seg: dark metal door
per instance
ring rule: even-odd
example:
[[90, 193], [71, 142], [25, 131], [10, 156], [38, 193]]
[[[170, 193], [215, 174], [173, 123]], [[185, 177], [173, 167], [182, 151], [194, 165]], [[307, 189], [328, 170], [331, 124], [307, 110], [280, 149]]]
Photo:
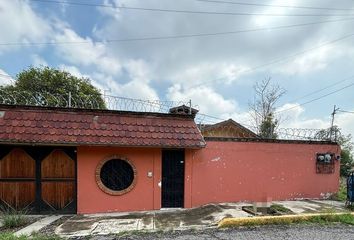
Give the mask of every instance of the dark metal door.
[[180, 208], [184, 207], [184, 167], [185, 157], [184, 150], [163, 150], [162, 153], [162, 208]]

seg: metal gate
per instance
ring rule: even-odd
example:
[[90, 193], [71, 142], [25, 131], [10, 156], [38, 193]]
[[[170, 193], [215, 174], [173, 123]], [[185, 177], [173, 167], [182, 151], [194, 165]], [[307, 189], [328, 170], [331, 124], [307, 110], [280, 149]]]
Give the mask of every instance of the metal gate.
[[185, 155], [184, 150], [163, 150], [162, 153], [162, 208], [180, 208], [184, 207], [184, 177]]
[[0, 204], [2, 207], [20, 210], [25, 210], [32, 213], [76, 213], [76, 150], [73, 148], [38, 147], [12, 146], [0, 146]]
[[352, 205], [354, 204], [354, 172], [350, 173], [350, 174], [347, 179], [347, 197], [346, 204], [347, 206]]

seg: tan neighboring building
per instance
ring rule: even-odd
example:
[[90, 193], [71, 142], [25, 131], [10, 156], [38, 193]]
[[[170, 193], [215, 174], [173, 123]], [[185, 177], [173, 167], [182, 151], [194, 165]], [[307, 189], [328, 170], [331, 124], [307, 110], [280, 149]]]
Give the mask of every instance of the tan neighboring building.
[[215, 124], [211, 125], [201, 125], [199, 126], [202, 133], [203, 137], [208, 137], [237, 138], [255, 138], [259, 137], [253, 132], [235, 121], [231, 119]]

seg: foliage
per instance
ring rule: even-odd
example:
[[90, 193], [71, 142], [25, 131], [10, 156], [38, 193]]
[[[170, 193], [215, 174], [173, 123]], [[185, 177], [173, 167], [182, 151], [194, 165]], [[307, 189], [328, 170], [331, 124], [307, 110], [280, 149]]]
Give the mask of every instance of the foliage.
[[278, 204], [272, 204], [270, 207], [270, 211], [273, 212], [285, 213], [292, 214], [293, 212], [289, 209], [287, 208], [282, 205]]
[[[341, 147], [341, 154], [340, 171], [340, 175], [345, 177], [348, 176], [354, 166], [354, 160], [352, 152], [353, 150], [353, 145], [352, 138], [351, 134], [345, 135], [341, 133], [341, 129], [337, 126], [333, 126], [332, 128], [324, 129], [317, 132], [315, 137], [318, 139], [326, 140], [335, 140]], [[332, 139], [331, 138], [332, 135]]]
[[278, 125], [278, 120], [273, 118], [272, 114], [269, 114], [261, 123], [260, 127], [259, 128], [259, 136], [263, 138], [267, 138], [276, 139], [277, 137], [275, 130]]
[[328, 224], [336, 222], [354, 225], [354, 215], [348, 213], [336, 214], [333, 213], [329, 214], [307, 215], [282, 216], [274, 217], [246, 218], [241, 219], [239, 218], [227, 218], [221, 221], [218, 226], [220, 228], [226, 228], [244, 226], [272, 225], [276, 225], [281, 224], [281, 225], [290, 224], [311, 223], [324, 224]]
[[[3, 232], [1, 233], [0, 234], [0, 239], [3, 240], [26, 240], [30, 238], [24, 235], [18, 236], [13, 235], [15, 234]], [[61, 240], [63, 239], [55, 235], [45, 235], [37, 234], [37, 233], [31, 235], [30, 239], [35, 240]]]
[[1, 212], [1, 216], [3, 224], [3, 227], [7, 229], [16, 228], [24, 225], [27, 224], [28, 220], [28, 219], [26, 216], [27, 211], [25, 210], [16, 210], [9, 208], [2, 208], [0, 212]]
[[0, 235], [0, 239], [3, 240], [25, 240], [29, 239], [25, 236], [18, 236], [18, 237], [12, 234], [13, 233], [1, 232]]
[[353, 154], [347, 149], [342, 149], [341, 154], [340, 174], [342, 176], [348, 176], [352, 170], [353, 166], [354, 168], [354, 163]]
[[[31, 67], [25, 70], [24, 70], [17, 75], [17, 79], [13, 85], [8, 85], [0, 86], [0, 89], [3, 95], [8, 98], [15, 97], [17, 104], [24, 104], [32, 99], [36, 102], [45, 101], [47, 102], [49, 106], [58, 106], [58, 102], [55, 96], [64, 96], [66, 100], [62, 100], [59, 104], [60, 108], [67, 106], [67, 100], [70, 92], [72, 99], [80, 100], [84, 105], [80, 107], [87, 107], [89, 100], [94, 99], [97, 106], [102, 109], [105, 109], [105, 104], [101, 94], [98, 89], [91, 85], [90, 80], [86, 78], [79, 78], [74, 76], [67, 72], [49, 67]], [[41, 99], [43, 95], [46, 99]], [[19, 92], [22, 94], [14, 94]]]
[[249, 104], [251, 112], [251, 117], [253, 118], [255, 126], [257, 127], [259, 136], [266, 138], [276, 138], [277, 136], [275, 133], [275, 131], [278, 126], [279, 122], [279, 118], [275, 116], [275, 105], [281, 97], [285, 94], [285, 90], [278, 85], [271, 82], [271, 78], [268, 78], [254, 84], [254, 88], [255, 94], [253, 103]]
[[333, 196], [331, 196], [331, 199], [339, 201], [344, 201], [342, 202], [346, 201], [347, 197], [347, 192], [346, 179], [344, 178], [342, 178], [340, 182], [340, 184], [339, 191]]

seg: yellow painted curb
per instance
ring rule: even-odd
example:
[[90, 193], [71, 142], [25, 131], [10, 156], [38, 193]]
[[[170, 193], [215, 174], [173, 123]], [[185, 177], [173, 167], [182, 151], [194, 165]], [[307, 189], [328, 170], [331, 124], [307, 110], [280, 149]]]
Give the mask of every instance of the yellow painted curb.
[[327, 217], [339, 215], [345, 215], [350, 214], [354, 215], [354, 212], [342, 212], [338, 213], [316, 213], [310, 214], [292, 215], [272, 216], [254, 217], [232, 218], [226, 218], [222, 220], [218, 223], [218, 228], [223, 228], [235, 226], [258, 225], [274, 224], [289, 223], [309, 220], [309, 219], [317, 216], [318, 217]]

